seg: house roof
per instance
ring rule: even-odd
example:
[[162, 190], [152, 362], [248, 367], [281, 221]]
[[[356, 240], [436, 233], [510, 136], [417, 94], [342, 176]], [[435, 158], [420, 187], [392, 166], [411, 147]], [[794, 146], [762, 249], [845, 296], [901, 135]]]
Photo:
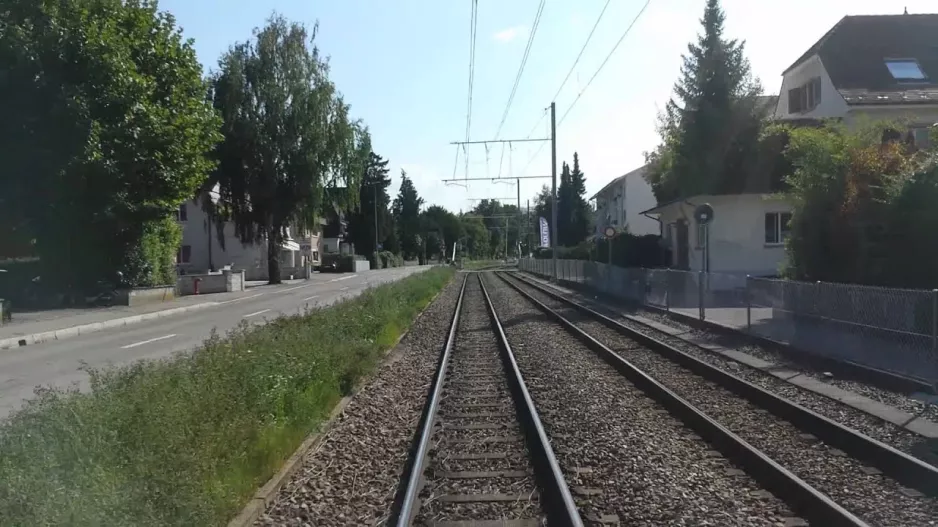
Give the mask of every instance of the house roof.
[[[790, 66], [785, 70], [784, 75], [815, 55], [819, 56], [835, 87], [849, 104], [885, 104], [938, 103], [938, 14], [904, 14], [900, 15], [879, 15], [845, 16]], [[886, 65], [885, 59], [915, 59], [926, 77], [923, 81], [907, 82], [894, 79]]]
[[700, 198], [704, 198], [706, 199], [724, 196], [757, 195], [768, 196], [772, 195], [770, 193], [760, 192], [740, 192], [736, 193], [701, 194], [679, 198], [655, 205], [656, 206], [639, 213], [640, 215], [655, 214], [659, 214], [666, 208], [672, 205], [680, 203], [685, 203], [689, 205], [698, 205], [701, 203], [692, 203], [692, 200], [696, 200]]
[[589, 200], [593, 200], [610, 188], [610, 187], [623, 181], [627, 178], [634, 175], [639, 174], [643, 175], [644, 171], [648, 165], [646, 164], [639, 168], [625, 174], [614, 179], [608, 183], [591, 197], [590, 196]]

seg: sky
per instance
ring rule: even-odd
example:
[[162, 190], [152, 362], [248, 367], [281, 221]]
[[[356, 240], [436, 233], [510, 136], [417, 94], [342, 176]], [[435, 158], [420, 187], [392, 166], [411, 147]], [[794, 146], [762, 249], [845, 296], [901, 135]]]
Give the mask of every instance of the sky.
[[[404, 169], [427, 205], [438, 204], [454, 211], [469, 210], [481, 198], [517, 198], [515, 182], [478, 181], [447, 185], [442, 179], [549, 176], [551, 172], [550, 144], [538, 142], [459, 146], [449, 144], [466, 138], [470, 43], [471, 0], [161, 0], [160, 8], [172, 12], [186, 37], [193, 38], [198, 56], [207, 72], [217, 67], [218, 57], [234, 43], [246, 40], [274, 12], [307, 25], [320, 24], [315, 44], [330, 59], [331, 77], [351, 107], [351, 113], [370, 127], [374, 151], [388, 160], [394, 181], [390, 190], [395, 195]], [[593, 36], [565, 86], [558, 92], [607, 0], [546, 0], [522, 77], [498, 139], [549, 138], [549, 122], [546, 111], [556, 93], [557, 163], [571, 162], [575, 151], [586, 178], [588, 199], [612, 179], [643, 165], [643, 153], [657, 146], [656, 115], [671, 96], [688, 43], [696, 40], [706, 0], [652, 0], [602, 69], [601, 65], [644, 5], [646, 0], [611, 0]], [[782, 72], [844, 15], [875, 14], [927, 13], [938, 10], [936, 0], [784, 0], [723, 0], [727, 37], [745, 41], [747, 57], [766, 94], [777, 94]], [[539, 0], [478, 0], [470, 140], [495, 140], [532, 29]], [[550, 178], [521, 180], [520, 192], [523, 207]]]

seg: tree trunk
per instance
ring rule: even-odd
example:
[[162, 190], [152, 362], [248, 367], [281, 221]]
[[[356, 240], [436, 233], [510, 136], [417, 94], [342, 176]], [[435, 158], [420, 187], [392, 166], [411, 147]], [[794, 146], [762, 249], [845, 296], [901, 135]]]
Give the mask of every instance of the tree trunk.
[[268, 244], [267, 251], [269, 284], [278, 284], [282, 283], [281, 276], [281, 272], [279, 256], [279, 243], [271, 231], [269, 234], [268, 232], [267, 243]]

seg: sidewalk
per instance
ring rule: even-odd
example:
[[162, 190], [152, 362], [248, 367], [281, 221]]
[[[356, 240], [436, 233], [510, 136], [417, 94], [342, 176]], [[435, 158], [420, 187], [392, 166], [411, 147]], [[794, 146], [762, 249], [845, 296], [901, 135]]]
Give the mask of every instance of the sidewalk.
[[20, 341], [31, 344], [100, 330], [178, 314], [194, 310], [209, 308], [225, 302], [239, 299], [257, 293], [256, 288], [251, 290], [203, 295], [191, 295], [178, 298], [170, 302], [155, 303], [132, 307], [126, 306], [117, 306], [106, 308], [72, 308], [53, 310], [21, 312], [14, 311], [12, 320], [0, 326], [0, 349], [22, 345]]

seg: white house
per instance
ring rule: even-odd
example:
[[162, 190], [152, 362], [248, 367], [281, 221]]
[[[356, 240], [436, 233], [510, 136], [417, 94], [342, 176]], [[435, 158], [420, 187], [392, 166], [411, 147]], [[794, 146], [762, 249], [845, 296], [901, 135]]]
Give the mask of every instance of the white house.
[[595, 200], [596, 208], [595, 216], [597, 228], [601, 229], [607, 226], [612, 226], [623, 229], [635, 235], [658, 234], [660, 230], [658, 222], [651, 218], [642, 214], [642, 211], [654, 206], [656, 202], [651, 186], [645, 179], [646, 165], [614, 179], [605, 186], [590, 199]]
[[850, 126], [865, 118], [873, 120], [898, 119], [906, 120], [915, 142], [921, 146], [927, 144], [928, 128], [938, 121], [938, 14], [904, 14], [900, 15], [845, 16], [788, 68], [783, 72], [783, 81], [774, 117], [784, 120], [819, 119], [837, 118]]
[[[671, 251], [671, 268], [720, 273], [760, 276], [778, 275], [779, 267], [785, 258], [784, 241], [788, 234], [788, 222], [791, 217], [791, 205], [769, 194], [701, 195], [661, 204], [642, 213], [661, 222], [663, 241]], [[706, 204], [711, 205], [714, 214], [708, 224], [697, 224], [693, 214], [697, 207]], [[709, 251], [704, 250], [709, 243]]]
[[[938, 121], [938, 14], [914, 15], [905, 14], [880, 16], [845, 16], [785, 71], [779, 97], [769, 105], [775, 119], [794, 121], [840, 120], [849, 127], [865, 119], [906, 120], [911, 138], [920, 146], [927, 144], [929, 128]], [[642, 213], [660, 220], [664, 243], [671, 248], [673, 268], [759, 276], [775, 275], [785, 260], [784, 243], [792, 208], [783, 200], [753, 188], [748, 194], [697, 196], [658, 205]], [[710, 204], [715, 213], [709, 227], [698, 225], [693, 216], [694, 208], [705, 203]], [[704, 246], [709, 235], [709, 258], [705, 256]]]
[[[182, 243], [177, 254], [177, 269], [180, 274], [196, 274], [224, 268], [235, 270], [245, 270], [245, 279], [250, 280], [267, 280], [267, 243], [256, 244], [252, 243], [243, 244], [236, 236], [234, 222], [226, 222], [223, 229], [224, 244], [218, 239], [217, 226], [210, 222], [208, 215], [201, 205], [201, 197], [181, 204], [177, 213], [177, 219], [182, 229]], [[304, 270], [307, 260], [314, 268], [320, 263], [321, 243], [319, 234], [305, 233], [301, 236], [297, 236], [292, 229], [287, 228], [287, 237], [281, 246], [280, 259], [283, 275], [293, 274], [298, 275]]]

